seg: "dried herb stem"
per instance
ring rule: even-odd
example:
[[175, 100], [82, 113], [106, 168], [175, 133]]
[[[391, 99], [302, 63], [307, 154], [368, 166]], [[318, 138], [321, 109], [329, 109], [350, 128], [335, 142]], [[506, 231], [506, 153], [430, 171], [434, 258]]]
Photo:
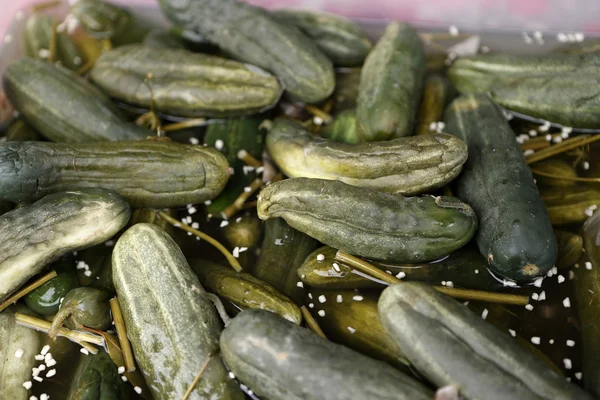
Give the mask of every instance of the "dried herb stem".
[[[433, 286], [435, 289], [452, 297], [460, 299], [483, 301], [493, 303], [521, 305], [526, 305], [529, 301], [528, 296], [509, 294], [488, 292], [484, 291], [461, 289], [442, 286]], [[402, 284], [402, 281], [383, 271], [371, 264], [357, 257], [353, 256], [338, 250], [335, 256], [335, 260], [339, 261], [368, 274], [382, 281], [392, 284]]]
[[207, 122], [205, 118], [197, 118], [193, 119], [190, 119], [183, 121], [178, 122], [165, 125], [161, 128], [165, 132], [170, 132], [184, 129], [194, 127], [198, 127], [205, 126]]
[[262, 187], [264, 183], [262, 179], [256, 178], [249, 186], [244, 188], [244, 190], [236, 200], [232, 204], [227, 207], [221, 212], [221, 216], [226, 220], [230, 218], [242, 209], [247, 199], [251, 197], [256, 191]]
[[1, 312], [8, 307], [13, 304], [21, 298], [47, 282], [57, 276], [57, 274], [55, 271], [51, 271], [51, 272], [43, 276], [34, 282], [28, 285], [17, 292], [11, 296], [4, 302], [0, 306], [0, 312]]
[[304, 318], [304, 319], [309, 327], [311, 329], [322, 338], [327, 339], [326, 335], [324, 333], [316, 321], [305, 306], [301, 306], [301, 311]]
[[306, 111], [307, 111], [314, 116], [319, 118], [326, 124], [330, 123], [333, 119], [332, 116], [319, 108], [312, 105], [305, 105], [305, 107]]
[[187, 400], [192, 393], [195, 387], [198, 383], [202, 375], [206, 369], [210, 361], [216, 356], [217, 352], [216, 350], [214, 353], [209, 356], [203, 365], [191, 384], [183, 395], [182, 400]]
[[55, 60], [56, 62], [57, 46], [57, 26], [58, 24], [56, 18], [52, 18], [51, 30], [52, 28], [49, 46], [48, 61], [52, 64]]
[[558, 180], [573, 181], [577, 182], [596, 183], [600, 183], [600, 178], [590, 177], [581, 177], [563, 176], [553, 175], [553, 174], [537, 170], [532, 168], [531, 170], [533, 174], [550, 178]]
[[251, 155], [247, 151], [242, 149], [238, 152], [237, 157], [249, 166], [256, 168], [261, 167], [262, 163]]
[[600, 140], [600, 135], [596, 135], [592, 136], [588, 135], [584, 135], [576, 137], [570, 138], [560, 143], [539, 151], [531, 155], [526, 158], [528, 165], [554, 156], [565, 152], [591, 143]]
[[128, 372], [132, 372], [136, 369], [132, 351], [130, 343], [127, 337], [127, 333], [124, 321], [118, 300], [116, 297], [110, 300], [109, 303], [112, 314], [115, 324], [115, 328], [121, 349], [123, 354], [125, 367]]
[[163, 211], [159, 211], [158, 214], [161, 218], [172, 224], [173, 226], [191, 233], [197, 236], [206, 241], [219, 250], [227, 259], [229, 263], [234, 270], [238, 272], [242, 272], [242, 268], [237, 260], [223, 245], [216, 240], [210, 236], [202, 232], [192, 228], [173, 218]]

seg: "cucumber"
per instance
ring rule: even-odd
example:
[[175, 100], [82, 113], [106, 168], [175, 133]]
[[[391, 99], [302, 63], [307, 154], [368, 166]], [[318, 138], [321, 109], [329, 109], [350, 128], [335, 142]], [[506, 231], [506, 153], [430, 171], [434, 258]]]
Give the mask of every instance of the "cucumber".
[[456, 192], [458, 197], [472, 206], [480, 220], [480, 228], [477, 235], [477, 244], [482, 255], [487, 258], [492, 270], [503, 277], [517, 281], [530, 281], [548, 272], [554, 265], [557, 255], [557, 245], [545, 207], [515, 136], [500, 109], [484, 95], [465, 95], [452, 102], [445, 114], [446, 130], [465, 141], [469, 150], [469, 156], [462, 173], [456, 181]]
[[[53, 29], [57, 29], [53, 26], [53, 17], [48, 15], [40, 15], [34, 14], [29, 17], [25, 25], [23, 36], [26, 50], [26, 54], [30, 57], [46, 61], [48, 60], [48, 55], [43, 53], [49, 53], [52, 41]], [[60, 62], [60, 64], [69, 69], [74, 71], [83, 65], [83, 56], [70, 37], [66, 32], [55, 32], [54, 60]]]
[[42, 141], [43, 139], [24, 119], [19, 117], [14, 120], [8, 128], [5, 135], [6, 141]]
[[[539, 186], [543, 186], [565, 188], [577, 186], [577, 182], [573, 180], [567, 180], [570, 178], [578, 178], [577, 172], [572, 164], [562, 159], [554, 158], [538, 162], [531, 165], [532, 171], [536, 177], [536, 182]], [[555, 176], [558, 178], [558, 179], [537, 174], [537, 171]], [[561, 179], [559, 178], [567, 178], [567, 179]]]
[[334, 105], [333, 110], [334, 114], [338, 114], [346, 110], [356, 108], [356, 101], [358, 96], [362, 69], [360, 68], [353, 68], [351, 69], [345, 69], [336, 71], [336, 87], [333, 95]]
[[183, 29], [195, 31], [224, 50], [239, 59], [272, 72], [280, 79], [287, 92], [300, 101], [308, 103], [318, 102], [328, 97], [333, 91], [335, 85], [333, 65], [311, 40], [295, 27], [278, 23], [264, 10], [236, 0], [202, 0], [183, 2], [176, 0], [159, 0], [160, 5], [168, 20]]
[[[136, 209], [132, 211], [131, 218], [129, 224], [131, 226], [138, 223], [148, 223], [153, 224], [159, 227], [169, 234], [174, 240], [177, 240], [177, 228], [167, 221], [159, 217], [156, 209]], [[177, 219], [179, 214], [173, 209], [167, 210], [161, 210], [168, 214], [171, 217]], [[110, 258], [108, 262], [110, 266]]]
[[297, 324], [301, 324], [302, 316], [300, 309], [294, 302], [267, 283], [260, 280], [247, 273], [242, 272], [238, 273], [231, 268], [203, 260], [191, 260], [190, 264], [205, 289], [231, 302], [242, 309], [249, 308], [256, 308], [266, 310], [275, 313], [288, 320]]
[[248, 212], [232, 221], [230, 221], [228, 225], [223, 228], [223, 235], [231, 247], [239, 247], [252, 248], [258, 245], [262, 236], [264, 225], [258, 218], [254, 212]]
[[468, 205], [452, 197], [438, 197], [428, 196], [407, 198], [370, 189], [351, 186], [338, 181], [303, 178], [294, 178], [273, 183], [265, 188], [258, 197], [258, 217], [264, 220], [275, 217], [283, 217], [289, 225], [326, 244], [352, 254], [383, 261], [418, 262], [438, 259], [465, 245], [473, 236], [477, 228], [477, 217]]
[[492, 99], [502, 106], [510, 110], [574, 128], [597, 128], [600, 124], [600, 103], [594, 90], [600, 63], [600, 54], [580, 54], [509, 55], [491, 54], [458, 59], [448, 71], [448, 75], [459, 91], [463, 93], [490, 92]]
[[296, 26], [307, 36], [313, 39], [322, 52], [326, 54], [335, 66], [348, 67], [361, 66], [372, 47], [372, 43], [360, 27], [348, 19], [341, 16], [320, 12], [282, 9], [276, 10], [272, 14], [277, 21], [284, 25]]
[[588, 219], [591, 214], [600, 204], [600, 191], [595, 188], [586, 186], [575, 186], [577, 187], [543, 189], [540, 194], [547, 209], [550, 221], [554, 225], [559, 226], [582, 223]]
[[110, 238], [126, 225], [130, 215], [129, 205], [116, 193], [103, 189], [85, 189], [83, 190], [52, 194], [31, 205], [16, 209], [0, 217], [0, 274], [0, 301], [5, 299], [29, 279], [41, 271], [47, 265], [68, 253], [102, 243]]
[[151, 132], [126, 121], [108, 97], [81, 77], [62, 68], [42, 61], [29, 58], [24, 58], [11, 62], [7, 67], [3, 78], [4, 88], [9, 99], [13, 105], [37, 131], [50, 140], [56, 142], [80, 142], [130, 140], [141, 140], [148, 136]]
[[317, 289], [308, 291], [313, 298], [305, 300], [309, 309], [328, 339], [366, 355], [386, 362], [405, 372], [410, 372], [408, 367], [409, 362], [396, 344], [385, 331], [378, 319], [377, 312], [377, 301], [380, 294], [371, 292], [355, 290], [321, 290]]
[[95, 355], [85, 355], [80, 357], [77, 368], [70, 385], [66, 400], [128, 400], [131, 396], [131, 386], [123, 381], [117, 371], [117, 367], [106, 351], [101, 350]]
[[424, 284], [408, 282], [388, 287], [382, 294], [378, 303], [379, 318], [383, 326], [418, 371], [437, 387], [452, 385], [459, 387], [462, 397], [470, 399], [504, 400], [508, 398], [537, 400], [541, 399], [588, 400], [594, 398], [577, 386], [568, 382], [532, 353], [524, 351], [510, 336], [498, 330], [460, 303]]
[[[450, 254], [447, 258], [427, 264], [396, 264], [385, 262], [370, 261], [373, 265], [405, 281], [418, 281], [439, 284], [451, 282], [452, 286], [468, 289], [491, 291], [499, 291], [504, 288], [503, 284], [488, 273], [487, 268], [487, 260], [481, 255], [476, 247], [468, 245]], [[326, 289], [355, 289], [359, 288], [370, 289], [383, 289], [387, 283], [368, 277], [345, 264], [334, 259], [337, 250], [327, 245], [316, 250], [307, 257], [297, 272], [303, 283], [311, 287]]]
[[360, 140], [356, 126], [356, 109], [349, 109], [344, 111], [343, 111], [336, 116], [331, 123], [325, 126], [321, 133], [323, 137], [328, 138], [336, 142], [339, 142], [351, 144], [355, 144], [360, 142]]
[[576, 43], [569, 43], [554, 49], [553, 48], [553, 52], [558, 53], [575, 54], [579, 54], [596, 53], [600, 52], [600, 40], [596, 38], [586, 38], [586, 40], [582, 42]]
[[555, 230], [555, 235], [557, 239], [558, 249], [558, 257], [555, 265], [559, 268], [568, 268], [573, 266], [580, 258], [583, 251], [583, 238], [580, 236], [567, 231]]
[[445, 108], [453, 94], [453, 90], [449, 81], [445, 76], [435, 74], [430, 76], [425, 80], [423, 92], [423, 97], [420, 106], [418, 115], [416, 133], [419, 135], [430, 134], [436, 131], [431, 129], [431, 124], [441, 121]]
[[240, 380], [259, 396], [273, 400], [362, 399], [429, 400], [433, 398], [433, 393], [420, 383], [385, 363], [368, 358], [343, 346], [332, 343], [318, 336], [310, 330], [300, 327], [273, 314], [262, 310], [244, 310], [233, 319], [224, 330], [220, 340], [221, 353], [226, 363]]
[[216, 150], [212, 148], [161, 141], [134, 141], [130, 142], [116, 142], [68, 144], [40, 142], [9, 142], [0, 144], [0, 190], [2, 198], [16, 202], [31, 202], [53, 192], [84, 188], [101, 187], [119, 192], [134, 208], [164, 208], [181, 206], [192, 203], [199, 203], [216, 197], [223, 189], [228, 179], [228, 164], [224, 157]]
[[113, 279], [135, 358], [155, 398], [181, 398], [199, 372], [209, 356], [214, 356], [207, 366], [189, 399], [225, 398], [242, 400], [244, 396], [233, 380], [229, 379], [221, 358], [216, 353], [221, 327], [219, 317], [201, 285], [179, 248], [166, 232], [154, 225], [141, 223], [129, 228], [120, 238], [114, 248], [112, 261]]
[[408, 25], [395, 22], [388, 25], [383, 35], [368, 56], [362, 69], [360, 85], [357, 101], [357, 124], [359, 133], [363, 141], [387, 140], [392, 138], [411, 135], [420, 101], [425, 73], [425, 52], [420, 39], [416, 31]]
[[[94, 65], [90, 73], [91, 80], [106, 93], [110, 96], [124, 102], [149, 109], [153, 103], [156, 111], [166, 114], [183, 117], [216, 117], [237, 116], [253, 114], [272, 108], [277, 102], [283, 91], [276, 77], [256, 67], [210, 55], [194, 53], [186, 50], [165, 48], [150, 48], [138, 43], [117, 48], [103, 53]], [[152, 77], [150, 81], [152, 89], [144, 83], [150, 73]]]
[[[39, 351], [41, 347], [41, 337], [40, 333], [32, 329], [17, 325], [15, 318], [15, 312], [31, 315], [34, 314], [21, 304], [17, 304], [8, 308], [0, 313], [0, 398], [3, 400], [25, 400], [29, 399], [29, 390], [24, 388], [23, 383], [29, 381], [33, 383], [32, 376], [32, 368], [37, 362], [34, 357]], [[17, 358], [16, 353], [20, 348], [22, 355]]]
[[170, 30], [166, 29], [159, 29], [161, 28], [150, 31], [144, 38], [142, 44], [147, 47], [154, 49], [186, 49], [185, 41], [179, 36], [174, 33]]
[[90, 286], [105, 290], [111, 293], [115, 293], [112, 277], [111, 259], [112, 257], [112, 247], [109, 247], [104, 244], [90, 248], [78, 253], [77, 259], [78, 263], [76, 272], [78, 280], [81, 286]]
[[414, 195], [441, 187], [455, 178], [460, 172], [467, 158], [467, 148], [464, 142], [451, 135], [445, 134], [399, 138], [387, 141], [352, 144], [339, 143], [314, 136], [295, 121], [287, 119], [276, 119], [266, 138], [266, 144], [270, 155], [284, 174], [290, 177], [298, 177], [339, 180], [350, 185], [407, 195]]
[[79, 286], [78, 278], [71, 272], [60, 272], [57, 276], [31, 292], [24, 297], [25, 304], [33, 311], [38, 314], [46, 316], [53, 316], [59, 309], [61, 298], [65, 297], [69, 291]]
[[303, 303], [305, 289], [297, 285], [299, 281], [297, 271], [306, 257], [317, 247], [317, 241], [305, 234], [296, 230], [290, 226], [281, 218], [274, 218], [266, 221], [264, 238], [258, 260], [251, 272], [257, 278], [269, 284], [299, 304]]
[[91, 287], [78, 287], [68, 292], [60, 303], [60, 308], [52, 320], [52, 325], [49, 334], [51, 337], [55, 337], [59, 329], [64, 325], [70, 329], [74, 329], [81, 330], [83, 326], [99, 330], [107, 330], [111, 325], [112, 321], [109, 304], [112, 294], [104, 290]]
[[597, 317], [600, 313], [600, 303], [596, 299], [597, 294], [600, 293], [600, 212], [588, 220], [583, 226], [582, 233], [585, 251], [580, 258], [578, 268], [573, 268], [573, 289], [581, 333], [582, 343], [583, 387], [596, 397], [600, 397], [600, 343], [598, 339], [600, 332], [600, 321]]

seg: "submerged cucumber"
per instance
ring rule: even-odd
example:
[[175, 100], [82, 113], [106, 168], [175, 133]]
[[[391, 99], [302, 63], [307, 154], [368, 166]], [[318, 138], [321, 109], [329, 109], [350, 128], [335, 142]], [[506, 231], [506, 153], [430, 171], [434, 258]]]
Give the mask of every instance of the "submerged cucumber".
[[207, 366], [190, 398], [195, 400], [213, 398], [240, 399], [244, 398], [235, 381], [229, 379], [221, 358], [214, 353], [218, 348], [221, 323], [213, 306], [178, 246], [169, 235], [156, 225], [140, 223], [130, 228], [120, 237], [113, 251], [112, 267], [115, 286], [135, 358], [154, 397], [180, 399], [186, 391], [209, 357], [213, 357]]
[[258, 217], [264, 220], [281, 216], [291, 226], [328, 245], [356, 255], [374, 259], [412, 263], [438, 259], [465, 245], [473, 236], [477, 228], [477, 217], [468, 205], [452, 197], [438, 197], [428, 196], [407, 198], [366, 188], [359, 188], [337, 181], [303, 178], [293, 178], [273, 183], [262, 190], [258, 198]]
[[462, 396], [469, 399], [504, 400], [508, 398], [527, 400], [554, 399], [591, 400], [591, 396], [575, 385], [568, 382], [532, 353], [524, 351], [510, 336], [498, 330], [460, 303], [424, 284], [408, 282], [388, 287], [381, 296], [378, 305], [379, 318], [384, 327], [415, 367], [437, 387], [452, 385], [459, 387]]
[[41, 271], [44, 267], [67, 253], [100, 244], [109, 239], [125, 226], [130, 216], [129, 205], [116, 193], [103, 189], [82, 189], [84, 190], [57, 193], [45, 197], [34, 204], [16, 209], [0, 217], [0, 302], [30, 278]]
[[331, 63], [312, 41], [294, 26], [279, 23], [263, 9], [235, 0], [199, 0], [193, 1], [159, 0], [159, 4], [169, 20], [182, 28], [195, 31], [227, 52], [239, 59], [272, 72], [281, 80], [286, 90], [300, 101], [311, 103], [321, 101], [331, 94], [335, 85], [333, 68]]
[[465, 141], [469, 150], [469, 156], [462, 173], [456, 181], [457, 196], [472, 206], [480, 220], [480, 226], [477, 236], [477, 244], [482, 255], [487, 258], [492, 270], [503, 277], [518, 281], [529, 281], [547, 273], [554, 265], [557, 255], [557, 245], [546, 209], [515, 136], [498, 106], [482, 95], [464, 95], [453, 102], [445, 113], [446, 130]]
[[220, 340], [220, 348], [224, 359], [235, 375], [257, 395], [273, 400], [315, 400], [326, 399], [331, 400], [354, 399], [407, 400], [431, 400], [434, 394], [420, 383], [385, 363], [368, 358], [345, 347], [328, 341], [318, 336], [310, 330], [298, 326], [274, 314], [260, 310], [245, 310], [233, 319], [224, 330]]
[[128, 400], [131, 396], [131, 386], [122, 380], [117, 367], [108, 354], [102, 349], [95, 355], [82, 355], [70, 385], [67, 400]]
[[199, 203], [213, 198], [221, 192], [229, 177], [227, 160], [216, 150], [206, 147], [169, 142], [149, 141], [90, 143], [71, 144], [39, 142], [9, 142], [0, 144], [0, 197], [16, 202], [32, 202], [52, 192], [94, 187], [101, 187], [119, 192], [134, 208], [163, 208], [181, 206], [192, 203]]

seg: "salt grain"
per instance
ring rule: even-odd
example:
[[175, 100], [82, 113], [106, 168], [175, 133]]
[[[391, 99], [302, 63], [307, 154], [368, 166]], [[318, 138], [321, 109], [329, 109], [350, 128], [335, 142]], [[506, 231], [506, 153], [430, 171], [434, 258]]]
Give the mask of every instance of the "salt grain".
[[508, 329], [509, 332], [512, 337], [516, 337], [516, 331], [511, 329]]
[[319, 310], [318, 313], [319, 316], [324, 317], [326, 315], [324, 310]]
[[227, 227], [225, 226], [229, 225], [229, 222], [227, 220], [223, 220], [220, 224], [220, 228]]
[[483, 320], [484, 319], [485, 320], [486, 319], [488, 314], [488, 310], [486, 309], [484, 309], [481, 316]]
[[22, 349], [17, 349], [15, 353], [15, 357], [17, 358], [21, 358], [23, 356], [24, 352], [24, 350]]
[[336, 298], [337, 303], [341, 303], [343, 302], [343, 298], [342, 295], [338, 294]]
[[459, 35], [459, 31], [457, 27], [458, 26], [452, 25], [449, 28], [449, 34], [452, 36], [457, 36]]
[[117, 369], [118, 374], [123, 374], [125, 371], [125, 367], [123, 366], [118, 367], [118, 371]]
[[535, 337], [535, 336], [531, 338], [531, 342], [534, 344], [539, 345], [541, 340], [540, 341], [540, 337]]
[[578, 380], [582, 380], [582, 376], [583, 376], [581, 372], [578, 372], [574, 374], [575, 376]]
[[50, 369], [46, 375], [47, 378], [49, 378], [55, 375], [56, 375], [56, 369], [51, 369], [51, 371]]
[[303, 288], [304, 286], [302, 281], [298, 281], [296, 286], [300, 288]]
[[558, 275], [558, 283], [562, 283], [566, 280], [564, 276], [560, 275]]
[[32, 382], [31, 381], [27, 381], [22, 384], [22, 385], [25, 389], [29, 390], [32, 386]]
[[223, 140], [219, 139], [217, 140], [216, 140], [215, 144], [215, 148], [218, 150], [222, 150], [222, 149], [224, 145], [224, 144]]
[[544, 277], [539, 277], [541, 278], [536, 279], [533, 284], [534, 286], [539, 288], [540, 287], [542, 286], [543, 278]]
[[86, 355], [89, 355], [89, 351], [87, 349], [83, 348], [82, 349], [81, 347], [80, 352]]
[[569, 297], [566, 297], [563, 301], [563, 305], [565, 308], [569, 308], [571, 306]]
[[325, 303], [326, 301], [326, 297], [324, 295], [320, 295], [318, 298], [319, 302], [321, 303]]
[[566, 358], [562, 360], [563, 361], [565, 369], [570, 370], [572, 367], [572, 363], [570, 359]]
[[399, 272], [396, 276], [397, 279], [404, 279], [402, 278], [406, 277], [406, 273], [401, 271], [402, 272]]
[[532, 306], [534, 305], [528, 304], [524, 307], [529, 311], [532, 311], [534, 307]]
[[128, 380], [126, 376], [122, 375], [121, 378], [123, 382], [127, 382]]
[[592, 269], [592, 265], [591, 262], [587, 261], [586, 263], [585, 261], [585, 268], [586, 270], [590, 270]]
[[348, 326], [348, 328], [347, 328], [350, 333], [354, 334], [356, 331], [356, 329], [352, 327]]
[[332, 265], [335, 270], [335, 271], [340, 272], [341, 270], [338, 264], [337, 263], [333, 263]]
[[316, 260], [317, 258], [317, 261], [321, 262], [325, 260], [325, 256], [322, 254], [318, 254]]
[[190, 143], [194, 145], [198, 145], [199, 143], [199, 139], [198, 139], [194, 137], [190, 137], [189, 140]]
[[363, 300], [363, 296], [357, 295], [355, 296], [353, 296], [353, 300], [357, 301], [361, 301]]
[[137, 394], [141, 394], [142, 393], [142, 389], [138, 386], [134, 386], [134, 390]]
[[575, 345], [575, 341], [571, 340], [567, 340], [566, 343], [567, 346], [570, 347], [574, 347]]

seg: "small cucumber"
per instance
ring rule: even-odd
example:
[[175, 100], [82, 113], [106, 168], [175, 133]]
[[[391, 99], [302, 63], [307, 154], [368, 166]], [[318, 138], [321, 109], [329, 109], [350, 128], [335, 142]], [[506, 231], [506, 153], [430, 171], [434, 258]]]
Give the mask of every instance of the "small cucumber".
[[191, 260], [191, 267], [198, 276], [205, 289], [231, 302], [242, 309], [249, 308], [256, 308], [273, 312], [294, 323], [300, 324], [302, 320], [302, 315], [299, 307], [290, 299], [282, 294], [269, 284], [258, 279], [249, 274], [242, 272], [238, 273], [229, 267], [225, 267], [217, 264], [202, 260]]
[[425, 54], [423, 45], [416, 31], [408, 25], [395, 22], [388, 25], [383, 35], [368, 56], [362, 69], [361, 79], [357, 103], [357, 125], [362, 141], [376, 141], [411, 135], [419, 106], [425, 73]]
[[355, 144], [360, 142], [360, 140], [356, 126], [356, 109], [348, 109], [343, 111], [336, 116], [331, 123], [326, 126], [322, 131], [322, 136], [330, 139], [336, 142]]
[[296, 26], [306, 35], [315, 41], [318, 46], [329, 58], [335, 66], [344, 67], [361, 66], [372, 47], [372, 43], [360, 27], [350, 20], [341, 16], [320, 12], [300, 10], [289, 10], [283, 9], [274, 11], [272, 15], [279, 23]]
[[306, 300], [309, 309], [328, 339], [371, 357], [385, 361], [405, 372], [409, 372], [408, 366], [409, 362], [396, 344], [385, 331], [378, 319], [377, 312], [377, 301], [380, 294], [371, 292], [355, 290], [313, 290], [308, 291], [312, 298]]
[[71, 400], [128, 400], [131, 396], [131, 386], [123, 381], [119, 375], [117, 367], [108, 354], [101, 349], [96, 355], [85, 355], [80, 357], [77, 369], [72, 379], [66, 399]]
[[533, 354], [522, 349], [514, 339], [489, 324], [462, 304], [426, 285], [412, 282], [390, 286], [382, 293], [378, 305], [379, 318], [383, 326], [414, 366], [438, 388], [450, 385], [458, 386], [462, 396], [468, 399], [504, 400], [510, 398], [526, 400], [555, 399], [590, 400], [594, 398], [577, 386], [568, 382]]
[[356, 108], [356, 101], [358, 96], [360, 83], [361, 72], [362, 72], [361, 68], [354, 68], [350, 69], [345, 69], [340, 71], [336, 71], [336, 87], [333, 95], [334, 103], [333, 111], [335, 115], [347, 110]]
[[52, 141], [73, 143], [78, 142], [130, 140], [140, 140], [146, 138], [151, 132], [127, 122], [108, 97], [95, 87], [81, 77], [61, 67], [52, 65], [46, 62], [29, 58], [23, 58], [10, 63], [6, 69], [3, 79], [6, 94], [13, 105], [37, 131]]
[[[269, 109], [275, 105], [281, 96], [282, 90], [277, 78], [257, 67], [210, 55], [195, 53], [186, 50], [166, 48], [150, 48], [138, 43], [117, 48], [103, 53], [94, 65], [90, 73], [91, 80], [110, 96], [124, 102], [149, 109], [153, 103], [156, 110], [164, 114], [190, 118], [207, 116], [214, 117], [237, 116], [254, 114]], [[148, 86], [144, 83], [150, 73], [152, 77]]]
[[60, 309], [53, 319], [49, 335], [53, 337], [57, 334], [59, 329], [64, 325], [70, 329], [75, 329], [80, 330], [84, 326], [99, 330], [107, 330], [111, 325], [112, 319], [108, 302], [112, 296], [109, 292], [101, 289], [89, 287], [80, 287], [70, 290], [60, 304]]
[[119, 239], [114, 249], [112, 263], [114, 284], [135, 358], [154, 397], [160, 399], [167, 398], [180, 399], [194, 380], [208, 358], [212, 356], [190, 398], [194, 400], [216, 398], [243, 400], [244, 396], [234, 381], [228, 378], [227, 371], [220, 357], [215, 355], [221, 331], [221, 322], [211, 302], [205, 295], [205, 291], [191, 269], [180, 249], [167, 233], [156, 225], [140, 223], [129, 228]]
[[[41, 345], [41, 338], [40, 333], [32, 329], [17, 325], [15, 318], [15, 312], [31, 315], [34, 314], [21, 304], [17, 304], [8, 308], [0, 313], [0, 399], [5, 400], [25, 400], [30, 399], [30, 395], [29, 390], [24, 388], [24, 382], [32, 382], [32, 368], [37, 362], [34, 357], [40, 351]], [[18, 357], [16, 355], [17, 351], [22, 354]]]
[[465, 95], [453, 101], [445, 113], [446, 130], [465, 141], [468, 147], [469, 156], [462, 173], [456, 181], [456, 192], [458, 197], [472, 206], [480, 220], [480, 226], [477, 236], [477, 244], [482, 255], [487, 258], [492, 270], [503, 277], [517, 281], [530, 281], [547, 273], [554, 265], [557, 255], [557, 245], [546, 209], [515, 136], [498, 106], [483, 95]]
[[201, 35], [238, 59], [268, 70], [275, 74], [281, 81], [286, 90], [299, 101], [310, 103], [318, 102], [328, 97], [333, 91], [335, 84], [333, 68], [332, 64], [313, 42], [294, 26], [279, 23], [263, 9], [237, 0], [202, 0], [182, 2], [178, 0], [159, 0], [159, 4], [167, 18], [176, 25], [187, 30], [193, 30]]
[[294, 120], [280, 118], [275, 121], [266, 138], [266, 143], [269, 153], [279, 168], [289, 177], [300, 177], [338, 180], [350, 185], [407, 195], [418, 194], [441, 187], [455, 178], [460, 172], [467, 158], [467, 147], [463, 141], [451, 135], [441, 134], [401, 138], [385, 141], [353, 144], [339, 143], [313, 135]]
[[425, 81], [422, 100], [420, 106], [417, 121], [417, 126], [416, 131], [417, 135], [429, 134], [434, 133], [437, 129], [431, 129], [431, 124], [436, 123], [442, 120], [443, 115], [445, 108], [453, 94], [453, 90], [450, 83], [446, 77], [436, 74], [428, 77]]
[[223, 235], [231, 247], [238, 247], [253, 248], [261, 241], [264, 225], [258, 218], [254, 212], [248, 212], [237, 218], [233, 221], [230, 221], [228, 225], [223, 228]]
[[0, 216], [0, 296], [0, 302], [50, 263], [71, 252], [103, 243], [117, 233], [129, 221], [130, 211], [128, 204], [116, 193], [103, 189], [86, 189], [84, 190], [58, 193], [47, 196], [32, 205], [22, 207]]
[[292, 299], [298, 304], [302, 304], [304, 297], [304, 289], [298, 285], [299, 280], [296, 272], [306, 257], [317, 247], [317, 241], [305, 234], [294, 229], [281, 218], [274, 218], [266, 221], [265, 226], [265, 233], [258, 261], [251, 272], [255, 277], [271, 285], [284, 294]]
[[75, 275], [71, 272], [60, 272], [57, 276], [31, 292], [24, 297], [25, 304], [33, 311], [38, 314], [45, 316], [50, 316], [55, 314], [59, 310], [61, 299], [67, 295], [71, 290], [79, 286], [79, 283]]
[[552, 224], [558, 226], [581, 223], [587, 220], [600, 204], [600, 191], [595, 188], [583, 186], [577, 186], [566, 188], [557, 188], [545, 189], [541, 191], [541, 197], [547, 209], [548, 215]]
[[477, 228], [477, 218], [473, 210], [466, 204], [453, 197], [438, 197], [428, 196], [407, 198], [366, 188], [359, 188], [337, 181], [303, 178], [293, 178], [273, 183], [265, 188], [258, 197], [258, 217], [264, 220], [282, 216], [290, 226], [326, 244], [355, 255], [380, 260], [412, 263], [439, 259], [465, 245], [473, 236]]
[[[577, 172], [571, 163], [561, 159], [554, 158], [538, 162], [531, 165], [532, 171], [536, 177], [536, 183], [541, 186], [564, 188], [578, 186], [576, 181], [567, 179], [570, 178], [577, 178]], [[537, 174], [537, 171], [557, 177], [553, 178]], [[560, 179], [562, 178], [568, 178], [566, 179]]]
[[568, 268], [573, 266], [580, 258], [583, 251], [583, 238], [580, 236], [567, 231], [555, 230], [555, 235], [557, 239], [558, 249], [558, 257], [555, 265], [559, 268]]
[[322, 400], [362, 399], [401, 400], [431, 400], [434, 394], [422, 384], [385, 363], [371, 359], [345, 347], [321, 338], [308, 329], [300, 327], [272, 313], [261, 310], [244, 310], [230, 322], [221, 335], [220, 344], [222, 356], [235, 375], [257, 395], [272, 400]]
[[146, 141], [86, 143], [71, 144], [40, 142], [9, 142], [0, 144], [0, 189], [2, 198], [16, 202], [32, 202], [52, 192], [94, 187], [101, 187], [119, 192], [134, 208], [163, 208], [183, 206], [192, 203], [199, 203], [216, 197], [223, 189], [229, 177], [227, 160], [216, 150], [211, 148], [165, 141]]

